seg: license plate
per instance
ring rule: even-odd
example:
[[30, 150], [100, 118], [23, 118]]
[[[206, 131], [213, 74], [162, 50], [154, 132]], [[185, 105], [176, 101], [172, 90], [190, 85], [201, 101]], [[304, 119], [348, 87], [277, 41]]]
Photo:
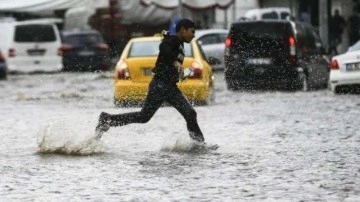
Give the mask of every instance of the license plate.
[[95, 52], [93, 51], [80, 51], [79, 54], [81, 56], [91, 56], [95, 54]]
[[270, 65], [272, 62], [273, 61], [269, 58], [251, 58], [247, 60], [247, 63], [253, 65]]
[[147, 68], [145, 69], [144, 70], [144, 75], [152, 75], [153, 74], [152, 69], [148, 68]]
[[346, 69], [346, 71], [360, 71], [360, 63], [350, 63], [345, 65]]
[[27, 51], [28, 55], [33, 56], [37, 56], [44, 55], [45, 54], [45, 50], [43, 49], [30, 49], [28, 50]]

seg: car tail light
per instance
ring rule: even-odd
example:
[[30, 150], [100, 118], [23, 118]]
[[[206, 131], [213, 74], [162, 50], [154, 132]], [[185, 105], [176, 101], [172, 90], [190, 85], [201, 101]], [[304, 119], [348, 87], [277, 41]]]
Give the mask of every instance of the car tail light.
[[333, 61], [332, 59], [331, 65], [331, 69], [335, 70], [338, 69], [339, 69], [339, 67], [338, 63], [336, 59], [334, 59]]
[[231, 41], [232, 43], [231, 37], [228, 36], [225, 41], [225, 45], [227, 49], [228, 48], [231, 46]]
[[5, 60], [5, 59], [0, 51], [0, 61], [4, 62]]
[[117, 65], [117, 78], [120, 79], [130, 79], [130, 75], [128, 70], [128, 66], [127, 62], [123, 59], [121, 59]]
[[63, 44], [58, 50], [58, 53], [56, 53], [60, 56], [63, 56], [64, 54], [64, 53], [72, 51], [74, 47], [71, 45], [67, 44]]
[[16, 56], [16, 52], [14, 48], [10, 48], [8, 51], [8, 56], [11, 57], [15, 57]]
[[190, 74], [189, 78], [196, 79], [200, 79], [202, 78], [203, 68], [202, 64], [198, 61], [194, 60], [191, 64], [192, 69], [192, 73]]
[[294, 36], [290, 35], [292, 36], [289, 36], [289, 42], [290, 46], [295, 46], [296, 44], [296, 42]]
[[231, 56], [230, 55], [230, 49], [229, 51], [232, 41], [232, 40], [230, 36], [228, 36], [225, 41], [225, 54], [224, 52], [225, 57]]
[[288, 40], [290, 49], [290, 58], [289, 58], [291, 63], [296, 63], [297, 58], [296, 57], [296, 41], [294, 37], [295, 36], [290, 35], [292, 36], [289, 36]]
[[290, 49], [290, 55], [296, 55], [296, 41], [294, 37], [295, 36], [289, 36], [289, 40], [288, 38]]
[[106, 44], [102, 43], [97, 45], [97, 49], [101, 50], [102, 51], [108, 51], [109, 50], [109, 46]]

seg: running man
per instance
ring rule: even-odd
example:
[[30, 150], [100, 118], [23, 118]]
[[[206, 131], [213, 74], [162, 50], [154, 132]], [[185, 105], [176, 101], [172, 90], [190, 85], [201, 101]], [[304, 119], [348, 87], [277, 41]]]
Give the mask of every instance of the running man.
[[159, 47], [160, 51], [154, 68], [153, 70], [154, 76], [149, 85], [147, 97], [141, 111], [121, 114], [109, 114], [103, 111], [100, 115], [98, 124], [96, 128], [96, 134], [99, 139], [110, 127], [122, 126], [133, 123], [145, 123], [149, 121], [165, 101], [178, 110], [186, 121], [188, 131], [191, 138], [193, 140], [197, 143], [204, 143], [204, 138], [197, 121], [197, 113], [189, 102], [176, 85], [179, 81], [179, 77], [183, 74], [183, 69], [182, 64], [185, 56], [184, 51], [184, 42], [189, 44], [194, 37], [195, 31], [195, 23], [188, 19], [180, 19], [176, 25], [176, 35], [165, 35]]

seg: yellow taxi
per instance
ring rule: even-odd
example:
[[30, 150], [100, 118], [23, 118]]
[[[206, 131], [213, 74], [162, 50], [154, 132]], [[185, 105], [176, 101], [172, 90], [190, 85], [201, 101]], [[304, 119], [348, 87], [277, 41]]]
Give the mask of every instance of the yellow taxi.
[[[123, 105], [129, 103], [140, 103], [145, 100], [148, 90], [148, 86], [153, 76], [152, 69], [155, 65], [159, 51], [159, 46], [163, 37], [157, 36], [150, 37], [144, 37], [134, 38], [129, 41], [123, 51], [115, 67], [114, 84], [114, 103], [117, 105]], [[211, 67], [208, 63], [202, 50], [194, 38], [190, 43], [184, 43], [185, 57], [183, 64], [183, 68], [191, 67], [193, 71], [191, 75], [186, 79], [178, 83], [179, 88], [188, 99], [190, 102], [201, 104], [210, 104], [214, 99], [214, 78]]]

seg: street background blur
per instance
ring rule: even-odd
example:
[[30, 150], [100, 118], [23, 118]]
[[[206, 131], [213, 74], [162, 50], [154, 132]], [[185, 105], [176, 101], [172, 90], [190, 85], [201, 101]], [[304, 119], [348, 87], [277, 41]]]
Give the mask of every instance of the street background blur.
[[[210, 78], [215, 80], [213, 86], [215, 101], [208, 105], [195, 106], [199, 123], [207, 143], [220, 145], [216, 151], [191, 152], [191, 142], [184, 119], [173, 107], [163, 106], [148, 123], [111, 128], [100, 140], [94, 138], [99, 115], [103, 111], [113, 114], [140, 111], [139, 107], [117, 107], [114, 103], [114, 78], [121, 73], [115, 66], [124, 47], [129, 40], [138, 36], [151, 36], [171, 27], [171, 23], [182, 16], [195, 21], [197, 30], [229, 32], [232, 23], [241, 20], [249, 9], [276, 7], [284, 7], [290, 10], [291, 18], [312, 25], [321, 38], [325, 49], [316, 40], [312, 41], [313, 47], [321, 47], [320, 51], [306, 57], [306, 64], [316, 64], [317, 59], [343, 53], [359, 38], [359, 0], [141, 0], [0, 0], [0, 23], [16, 22], [23, 31], [9, 36], [13, 43], [5, 49], [1, 44], [5, 41], [1, 34], [10, 30], [0, 30], [0, 78], [8, 61], [8, 66], [37, 66], [47, 67], [48, 53], [52, 50], [54, 64], [67, 61], [70, 68], [73, 62], [87, 67], [101, 61], [94, 56], [99, 52], [106, 63], [110, 60], [110, 71], [96, 70], [89, 72], [71, 71], [67, 68], [50, 72], [9, 72], [8, 77], [0, 81], [1, 122], [0, 133], [0, 201], [208, 201], [338, 201], [351, 202], [360, 201], [360, 138], [359, 95], [333, 93], [327, 88], [308, 90], [304, 71], [299, 71], [299, 80], [303, 90], [231, 90], [226, 82], [225, 71], [214, 71]], [[286, 41], [277, 41], [271, 44], [285, 44], [286, 61], [295, 61], [295, 51], [294, 35], [284, 37]], [[53, 24], [44, 26], [17, 23], [33, 19], [42, 19]], [[339, 73], [342, 60], [327, 65], [326, 77], [330, 71]], [[360, 73], [360, 61], [356, 61], [346, 73], [350, 75]], [[51, 36], [55, 45], [47, 46], [50, 39], [40, 41], [38, 35]], [[265, 59], [260, 57], [249, 60], [256, 64], [264, 65]], [[264, 43], [269, 54], [276, 53], [275, 47]], [[221, 40], [219, 53], [224, 56], [225, 40]], [[261, 52], [259, 46], [252, 46], [253, 52]], [[16, 34], [21, 34], [20, 41], [14, 41]], [[316, 73], [318, 65], [309, 69]], [[76, 50], [75, 45], [80, 44], [82, 49]], [[273, 77], [264, 73], [264, 79]]]
[[[109, 45], [113, 56], [117, 56], [122, 50], [128, 40], [133, 37], [138, 36], [148, 36], [159, 32], [164, 29], [168, 29], [171, 22], [174, 18], [185, 17], [195, 21], [198, 29], [207, 29], [220, 28], [229, 29], [232, 23], [243, 17], [247, 10], [256, 8], [277, 7], [284, 7], [289, 8], [294, 19], [307, 22], [316, 28], [329, 54], [335, 55], [331, 51], [335, 44], [338, 53], [342, 53], [359, 38], [359, 0], [240, 0], [206, 1], [175, 0], [169, 1], [147, 0], [76, 0], [72, 1], [62, 0], [41, 0], [33, 1], [15, 0], [10, 2], [5, 0], [0, 2], [0, 16], [5, 17], [12, 17], [18, 20], [24, 20], [38, 18], [57, 18], [62, 19], [62, 23], [58, 23], [60, 30], [68, 30], [93, 28], [99, 31]], [[344, 23], [337, 19], [331, 20], [337, 10]], [[332, 34], [333, 29], [338, 34], [336, 43]]]

